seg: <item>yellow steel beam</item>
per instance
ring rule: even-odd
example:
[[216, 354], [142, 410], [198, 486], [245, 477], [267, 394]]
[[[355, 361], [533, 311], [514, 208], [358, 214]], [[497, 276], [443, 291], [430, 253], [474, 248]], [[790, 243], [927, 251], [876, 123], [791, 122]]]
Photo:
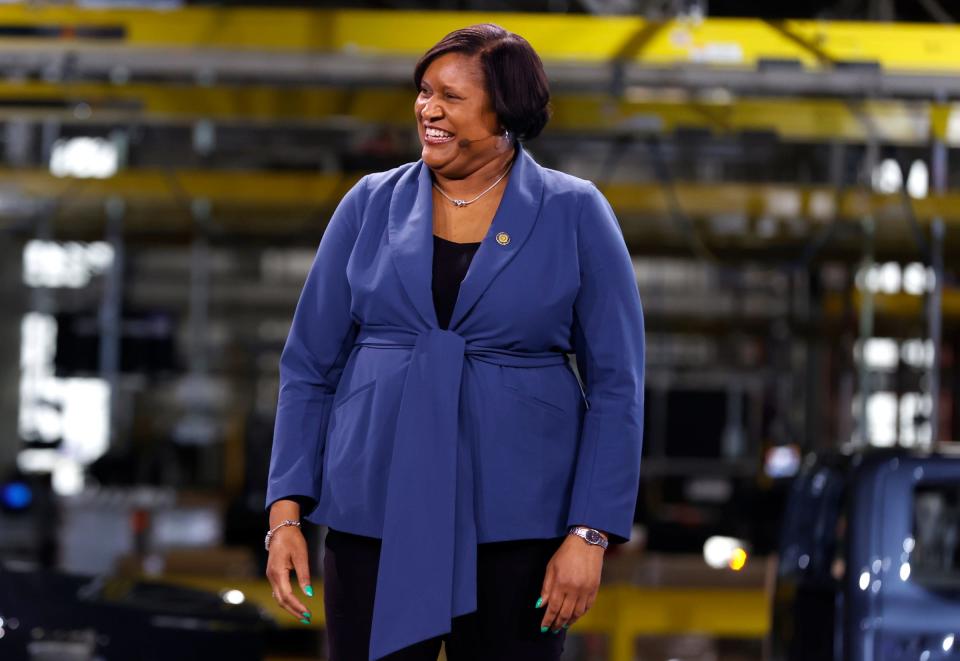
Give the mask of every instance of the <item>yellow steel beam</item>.
[[[873, 304], [875, 312], [880, 316], [891, 318], [924, 320], [924, 297], [904, 293], [890, 294], [876, 291], [873, 295]], [[945, 319], [960, 319], [960, 289], [946, 287], [942, 293], [941, 313]], [[845, 299], [842, 294], [832, 293], [824, 297], [823, 307], [825, 314], [836, 317], [840, 316], [845, 308]], [[862, 295], [858, 290], [851, 293], [851, 304], [855, 310], [860, 310], [862, 303]]]
[[[332, 208], [361, 174], [323, 174], [299, 172], [127, 169], [107, 179], [82, 179], [56, 177], [44, 170], [0, 169], [0, 176], [8, 188], [30, 197], [61, 198], [65, 208], [99, 203], [111, 197], [122, 197], [132, 202], [161, 203], [181, 195], [187, 198], [205, 198], [216, 205], [231, 207]], [[903, 220], [902, 196], [877, 194], [861, 189], [849, 189], [838, 195], [828, 187], [769, 184], [710, 184], [677, 182], [674, 187], [684, 213], [694, 218], [710, 218], [722, 214], [742, 214], [750, 218], [765, 217], [776, 219], [804, 218], [815, 225], [837, 219], [859, 219], [869, 212], [882, 221]], [[660, 216], [669, 214], [671, 209], [661, 186], [654, 183], [612, 183], [596, 182], [618, 213], [628, 216]], [[950, 224], [960, 223], [960, 190], [912, 200], [913, 211], [920, 224], [927, 224], [932, 217], [940, 217]]]
[[[188, 7], [174, 10], [96, 9], [15, 4], [0, 7], [0, 25], [61, 27], [61, 35], [40, 41], [74, 42], [103, 41], [83, 37], [82, 27], [116, 28], [121, 43], [143, 47], [157, 46], [352, 53], [417, 57], [448, 32], [475, 22], [495, 22], [526, 37], [546, 61], [605, 62], [626, 51], [636, 61], [651, 65], [701, 64], [710, 66], [753, 68], [763, 59], [792, 59], [811, 69], [821, 69], [839, 61], [873, 61], [889, 71], [960, 72], [960, 28], [952, 25], [791, 20], [773, 24], [762, 20], [712, 18], [701, 21], [669, 21], [660, 30], [648, 31], [650, 23], [641, 18], [521, 13], [355, 10], [334, 10]], [[641, 49], [630, 49], [638, 34], [650, 35]], [[6, 38], [0, 43], [23, 42]]]
[[[868, 137], [867, 123], [876, 127], [882, 143], [902, 145], [925, 145], [935, 136], [954, 146], [960, 145], [960, 103], [932, 103], [921, 101], [881, 100], [865, 102], [854, 108], [841, 100], [804, 98], [749, 98], [715, 99], [699, 97], [676, 91], [632, 91], [621, 101], [603, 94], [561, 93], [553, 98], [554, 113], [546, 132], [674, 131], [679, 128], [703, 128], [718, 134], [743, 131], [771, 131], [787, 142], [837, 140], [862, 143]], [[202, 118], [226, 122], [323, 124], [348, 120], [360, 123], [413, 127], [413, 91], [404, 89], [371, 87], [361, 88], [298, 86], [203, 86], [143, 84], [7, 82], [0, 83], [0, 115], [72, 116], [78, 103], [89, 107], [89, 119], [97, 121], [149, 120], [173, 123], [192, 122]]]
[[[601, 585], [595, 605], [569, 629], [574, 634], [601, 634], [611, 637], [611, 661], [630, 661], [636, 637], [695, 634], [728, 638], [761, 639], [767, 634], [770, 625], [769, 602], [763, 589], [725, 588], [671, 588], [641, 587], [620, 583]], [[321, 581], [314, 581], [315, 595], [312, 599], [299, 595], [300, 600], [312, 609], [312, 625], [303, 625], [281, 608], [271, 596], [270, 584], [264, 579], [240, 579], [198, 576], [186, 574], [167, 574], [157, 580], [218, 593], [231, 589], [241, 590], [247, 601], [265, 609], [282, 627], [324, 627], [323, 588]]]
[[[315, 236], [323, 227], [331, 211], [361, 173], [324, 175], [308, 172], [174, 170], [127, 169], [108, 179], [57, 178], [42, 170], [0, 169], [9, 196], [53, 200], [51, 220], [57, 233], [74, 238], [102, 236], [105, 204], [114, 197], [125, 200], [124, 229], [133, 234], [180, 237], [195, 230], [189, 211], [191, 200], [202, 199], [211, 203], [214, 225], [234, 236], [290, 235]], [[760, 250], [798, 244], [834, 220], [855, 220], [870, 212], [878, 220], [878, 241], [898, 255], [915, 253], [899, 195], [879, 195], [855, 188], [838, 196], [828, 188], [781, 185], [677, 183], [675, 189], [683, 213], [697, 222], [703, 238], [728, 249]], [[678, 239], [671, 206], [661, 186], [650, 183], [630, 184], [597, 182], [621, 219], [629, 242], [651, 246]], [[941, 217], [950, 226], [960, 229], [960, 191], [912, 201], [913, 213], [924, 228], [933, 217]], [[735, 232], [713, 229], [712, 218], [737, 219]], [[23, 226], [25, 220], [16, 213], [0, 216], [0, 227]]]

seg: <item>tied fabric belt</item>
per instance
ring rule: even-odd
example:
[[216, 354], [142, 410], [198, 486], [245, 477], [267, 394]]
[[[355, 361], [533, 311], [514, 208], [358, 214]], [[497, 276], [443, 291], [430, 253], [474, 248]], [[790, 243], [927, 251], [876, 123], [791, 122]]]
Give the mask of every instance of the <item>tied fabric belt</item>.
[[473, 504], [473, 465], [470, 447], [457, 434], [462, 372], [465, 357], [506, 366], [533, 367], [566, 364], [565, 354], [553, 351], [539, 352], [514, 351], [474, 344], [455, 332], [436, 328], [419, 331], [393, 326], [361, 326], [354, 344], [367, 347], [408, 349], [412, 353], [403, 386], [387, 484], [385, 510], [368, 660], [373, 661], [411, 644], [449, 632], [452, 618], [477, 610], [476, 576], [477, 531]]

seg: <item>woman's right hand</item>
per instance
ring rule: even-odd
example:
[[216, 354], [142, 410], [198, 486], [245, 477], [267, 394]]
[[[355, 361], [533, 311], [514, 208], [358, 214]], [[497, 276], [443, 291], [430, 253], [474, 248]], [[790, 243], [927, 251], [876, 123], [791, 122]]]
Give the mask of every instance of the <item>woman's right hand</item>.
[[[307, 543], [300, 529], [295, 526], [283, 526], [275, 531], [270, 541], [266, 574], [278, 603], [287, 611], [306, 624], [310, 623], [313, 612], [299, 600], [291, 585], [290, 570], [295, 570], [298, 584], [303, 593], [309, 597], [313, 596], [310, 574]], [[297, 520], [299, 516], [299, 505], [291, 501], [277, 501], [271, 510], [270, 519], [279, 522], [286, 518]]]

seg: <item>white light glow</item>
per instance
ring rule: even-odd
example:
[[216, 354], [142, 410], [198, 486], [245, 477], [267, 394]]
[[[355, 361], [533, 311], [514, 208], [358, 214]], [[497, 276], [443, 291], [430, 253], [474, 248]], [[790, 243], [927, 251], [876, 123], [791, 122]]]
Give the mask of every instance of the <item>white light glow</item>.
[[113, 249], [109, 244], [102, 242], [85, 243], [71, 242], [62, 243], [51, 241], [31, 240], [25, 245], [23, 255], [23, 279], [25, 284], [32, 287], [50, 287], [79, 288], [87, 286], [93, 276], [103, 273], [110, 268], [113, 262]]
[[900, 350], [901, 358], [907, 365], [920, 368], [932, 366], [934, 347], [932, 341], [928, 339], [915, 338], [902, 341]]
[[31, 448], [19, 452], [18, 465], [27, 473], [45, 472], [53, 474], [54, 488], [61, 493], [73, 493], [83, 485], [82, 467], [102, 456], [107, 451], [109, 443], [109, 422], [110, 388], [104, 380], [93, 378], [59, 378], [54, 375], [54, 360], [57, 330], [55, 320], [50, 314], [27, 313], [21, 323], [21, 371], [18, 428], [21, 438], [34, 443], [59, 443], [56, 449]]
[[924, 198], [927, 196], [929, 183], [929, 174], [927, 166], [925, 162], [918, 159], [913, 162], [909, 170], [906, 187], [910, 196], [914, 198]]
[[110, 389], [105, 380], [88, 378], [65, 379], [66, 385], [62, 407], [63, 437], [62, 451], [83, 464], [89, 464], [104, 454], [108, 448]]
[[742, 540], [730, 537], [720, 536], [712, 536], [705, 541], [703, 552], [705, 562], [711, 567], [717, 569], [725, 568], [730, 566], [731, 561], [741, 557], [745, 558], [746, 543]]
[[867, 367], [871, 369], [882, 370], [895, 370], [898, 363], [899, 353], [897, 341], [889, 338], [868, 338], [864, 345], [864, 359]]
[[83, 490], [84, 482], [83, 468], [78, 462], [70, 458], [60, 455], [52, 472], [51, 479], [51, 484], [54, 492], [62, 496], [70, 496], [78, 494]]
[[916, 262], [910, 262], [903, 268], [902, 281], [903, 291], [909, 294], [916, 295], [922, 295], [927, 288], [927, 271], [923, 264]]
[[891, 392], [876, 392], [869, 395], [867, 402], [867, 414], [869, 428], [871, 432], [869, 441], [873, 445], [883, 447], [893, 446], [897, 440], [896, 420], [897, 404], [896, 394]]
[[17, 465], [20, 471], [27, 473], [51, 473], [54, 469], [58, 460], [58, 451], [54, 449], [30, 448], [20, 451], [17, 456]]
[[75, 137], [55, 140], [51, 154], [50, 163], [50, 173], [58, 177], [99, 178], [109, 178], [117, 173], [119, 158], [117, 147], [111, 141], [98, 137]]
[[798, 446], [794, 445], [785, 445], [781, 446], [772, 446], [767, 450], [765, 464], [765, 471], [768, 476], [774, 478], [789, 477], [794, 475], [798, 472], [801, 461], [800, 450]]
[[900, 190], [903, 184], [902, 173], [898, 164], [895, 160], [887, 158], [874, 168], [871, 177], [873, 189], [878, 193], [889, 194], [895, 193]]

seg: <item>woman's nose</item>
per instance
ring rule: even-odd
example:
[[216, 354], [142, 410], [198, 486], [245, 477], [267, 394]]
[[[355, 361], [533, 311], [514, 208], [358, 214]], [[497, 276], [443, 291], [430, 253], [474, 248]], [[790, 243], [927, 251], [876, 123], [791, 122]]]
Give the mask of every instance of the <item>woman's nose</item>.
[[421, 111], [421, 115], [425, 117], [431, 117], [436, 116], [441, 109], [439, 104], [435, 104], [431, 101], [423, 103]]

